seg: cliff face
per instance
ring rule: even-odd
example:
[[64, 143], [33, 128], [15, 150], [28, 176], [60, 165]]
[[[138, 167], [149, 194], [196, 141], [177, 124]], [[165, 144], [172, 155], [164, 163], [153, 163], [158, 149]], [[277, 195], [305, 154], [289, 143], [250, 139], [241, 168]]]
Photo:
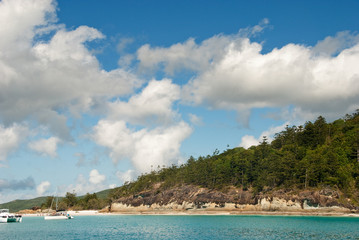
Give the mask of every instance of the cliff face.
[[122, 212], [135, 211], [187, 211], [191, 210], [212, 211], [225, 211], [236, 212], [257, 211], [300, 212], [311, 212], [315, 211], [330, 212], [356, 212], [356, 208], [350, 203], [350, 199], [342, 199], [340, 192], [331, 189], [295, 191], [288, 191], [280, 190], [267, 193], [254, 194], [252, 191], [245, 191], [233, 187], [224, 192], [202, 188], [195, 186], [182, 186], [161, 191], [156, 187], [149, 191], [144, 191], [138, 194], [127, 197], [122, 197], [112, 204], [111, 211], [118, 211]]

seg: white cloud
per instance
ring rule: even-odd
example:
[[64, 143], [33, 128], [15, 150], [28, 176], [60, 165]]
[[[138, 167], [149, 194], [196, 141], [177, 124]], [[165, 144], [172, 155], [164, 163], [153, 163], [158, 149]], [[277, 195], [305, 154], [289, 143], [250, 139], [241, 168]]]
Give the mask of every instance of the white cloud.
[[[80, 117], [82, 113], [90, 111], [96, 105], [105, 104], [108, 99], [131, 93], [135, 87], [139, 87], [142, 83], [135, 75], [122, 69], [115, 69], [111, 71], [102, 70], [98, 61], [91, 51], [86, 46], [87, 42], [104, 38], [104, 35], [97, 30], [86, 26], [81, 26], [73, 30], [66, 30], [65, 27], [56, 23], [55, 2], [48, 0], [17, 0], [11, 1], [5, 0], [0, 3], [0, 35], [4, 37], [0, 38], [0, 98], [1, 102], [0, 109], [0, 120], [7, 125], [12, 123], [30, 119], [48, 127], [55, 135], [64, 140], [72, 140], [66, 122], [67, 122], [66, 109], [75, 117]], [[46, 32], [48, 41], [40, 38]]]
[[29, 148], [43, 155], [52, 157], [56, 157], [57, 155], [57, 144], [62, 141], [59, 138], [55, 137], [51, 137], [47, 139], [42, 139], [35, 141], [31, 142], [28, 144]]
[[109, 119], [121, 119], [129, 122], [133, 124], [149, 125], [156, 124], [170, 124], [177, 117], [177, 113], [172, 109], [173, 102], [180, 99], [180, 89], [178, 85], [174, 84], [168, 79], [164, 79], [160, 81], [152, 80], [148, 84], [140, 93], [131, 97], [128, 101], [129, 102], [117, 101], [109, 103]]
[[176, 71], [184, 68], [196, 71], [210, 67], [212, 61], [217, 61], [221, 56], [230, 43], [231, 39], [219, 35], [204, 41], [201, 45], [197, 45], [192, 37], [182, 44], [180, 43], [173, 45], [168, 48], [162, 48], [158, 47], [152, 48], [147, 44], [138, 49], [137, 53], [137, 57], [140, 62], [140, 69], [148, 70], [147, 69], [153, 70], [157, 69], [159, 65], [164, 64], [165, 68], [163, 69], [169, 74], [174, 74]]
[[[0, 2], [0, 37], [0, 50], [7, 52], [11, 52], [14, 50], [17, 52], [21, 51], [31, 45], [31, 40], [37, 32], [44, 28], [55, 19], [55, 3], [51, 0], [4, 0]], [[22, 48], [16, 48], [20, 46]]]
[[78, 196], [83, 195], [87, 193], [91, 193], [103, 190], [107, 188], [107, 185], [104, 184], [106, 177], [105, 175], [101, 175], [96, 169], [93, 169], [89, 174], [89, 178], [87, 179], [84, 175], [80, 174], [78, 176], [74, 184], [59, 187], [61, 192], [58, 194], [63, 196], [68, 192], [75, 192]]
[[13, 190], [13, 191], [29, 189], [34, 189], [35, 187], [35, 183], [33, 178], [31, 177], [27, 177], [26, 179], [20, 180], [14, 180], [4, 179], [0, 179], [0, 192], [6, 190]]
[[44, 181], [42, 182], [37, 186], [36, 191], [37, 189], [37, 193], [40, 197], [41, 196], [46, 192], [47, 192], [51, 185], [52, 184], [48, 181]]
[[117, 178], [123, 183], [126, 182], [130, 182], [134, 180], [137, 174], [135, 170], [130, 169], [125, 172], [117, 171], [116, 174]]
[[315, 53], [328, 57], [335, 55], [339, 53], [347, 48], [351, 48], [359, 42], [359, 35], [353, 35], [348, 31], [344, 31], [342, 32], [338, 32], [335, 37], [329, 36], [324, 39], [324, 40], [320, 41], [316, 44], [312, 50]]
[[5, 161], [9, 153], [10, 153], [16, 149], [19, 145], [22, 139], [26, 138], [27, 133], [28, 135], [28, 131], [27, 127], [16, 124], [13, 124], [13, 125], [7, 128], [1, 125], [0, 126], [0, 161]]
[[194, 114], [189, 113], [191, 114], [189, 114], [190, 121], [192, 124], [197, 125], [202, 125], [203, 123], [201, 118]]
[[93, 184], [101, 184], [104, 180], [105, 182], [106, 177], [105, 175], [101, 175], [98, 171], [97, 169], [93, 169], [93, 171], [92, 169], [89, 175], [89, 182]]
[[250, 135], [246, 135], [241, 138], [241, 144], [240, 142], [239, 146], [247, 149], [252, 146], [257, 146], [259, 144], [260, 140], [255, 138], [255, 137]]
[[272, 141], [275, 134], [280, 132], [284, 130], [287, 125], [289, 125], [289, 123], [287, 122], [279, 126], [272, 127], [265, 131], [261, 133], [259, 137], [258, 138], [254, 138], [256, 137], [250, 135], [246, 135], [241, 138], [241, 143], [238, 145], [247, 149], [252, 146], [256, 146], [261, 142], [263, 141], [263, 137], [267, 137], [266, 138], [269, 144]]
[[[198, 105], [203, 104], [214, 109], [226, 109], [235, 110], [240, 114], [245, 113], [254, 108], [293, 106], [304, 114], [321, 115], [331, 118], [339, 117], [359, 107], [359, 69], [357, 65], [359, 58], [359, 36], [345, 32], [320, 42], [314, 47], [300, 45], [290, 43], [279, 49], [275, 49], [263, 55], [261, 43], [254, 42], [240, 34], [234, 35], [218, 35], [197, 44], [192, 38], [183, 43], [177, 43], [167, 48], [151, 47], [147, 45], [142, 46], [136, 54], [142, 68], [154, 69], [164, 66], [163, 70], [169, 74], [182, 70], [191, 70], [195, 72], [195, 77], [184, 88], [183, 95], [186, 100]], [[328, 54], [317, 54], [326, 52]]]
[[[108, 115], [106, 119], [100, 120], [93, 130], [92, 138], [96, 143], [109, 149], [111, 158], [115, 164], [121, 160], [130, 159], [135, 169], [131, 174], [132, 176], [142, 172], [150, 171], [152, 165], [169, 165], [178, 163], [181, 158], [180, 153], [180, 148], [182, 141], [190, 135], [192, 130], [187, 123], [179, 120], [180, 116], [173, 108], [174, 102], [180, 99], [180, 87], [167, 78], [160, 81], [152, 80], [148, 84], [141, 92], [133, 96], [126, 102], [118, 100], [108, 104]], [[129, 173], [123, 178], [130, 179]], [[128, 127], [136, 124], [136, 128]]]
[[110, 156], [115, 163], [122, 159], [130, 158], [135, 168], [140, 172], [150, 171], [151, 166], [164, 165], [169, 166], [178, 163], [181, 157], [180, 154], [180, 148], [182, 141], [188, 137], [191, 134], [192, 130], [187, 123], [183, 122], [165, 128], [160, 127], [150, 130], [145, 128], [137, 131], [129, 129], [124, 121], [119, 121], [101, 120], [94, 128], [93, 138], [96, 143], [102, 146], [107, 147], [110, 151]]
[[[194, 96], [197, 103], [204, 102], [215, 108], [233, 109], [241, 111], [253, 108], [274, 107], [283, 107], [292, 104], [306, 111], [319, 113], [323, 112], [329, 114], [348, 111], [349, 106], [358, 102], [359, 98], [357, 92], [359, 88], [359, 70], [354, 66], [358, 60], [359, 55], [357, 51], [359, 44], [349, 51], [344, 51], [335, 58], [313, 58], [309, 48], [292, 44], [276, 50], [264, 55], [260, 53], [261, 47], [248, 41], [244, 50], [238, 51], [234, 49], [229, 51], [223, 59], [212, 69], [205, 72], [189, 84], [187, 89]], [[329, 105], [328, 102], [335, 102]]]
[[178, 43], [173, 45], [168, 48], [156, 47], [152, 47], [148, 44], [144, 45], [137, 50], [137, 57], [140, 62], [140, 69], [148, 70], [146, 69], [154, 70], [158, 68], [162, 65], [164, 66], [164, 71], [169, 74], [173, 74], [177, 71], [183, 69], [187, 69], [200, 72], [212, 68], [214, 64], [222, 59], [224, 54], [230, 49], [234, 47], [240, 49], [244, 38], [248, 36], [252, 36], [262, 31], [269, 22], [268, 19], [263, 19], [260, 24], [253, 27], [249, 27], [241, 30], [237, 35], [228, 35], [228, 36], [220, 34], [208, 39], [204, 40], [201, 44], [197, 44], [192, 37], [183, 43]]

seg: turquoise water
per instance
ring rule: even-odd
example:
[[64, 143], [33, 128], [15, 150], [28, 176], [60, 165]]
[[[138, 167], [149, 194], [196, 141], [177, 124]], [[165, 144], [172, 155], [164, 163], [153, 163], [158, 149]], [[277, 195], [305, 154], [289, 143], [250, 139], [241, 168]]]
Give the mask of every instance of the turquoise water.
[[16, 223], [0, 224], [0, 238], [3, 239], [207, 239], [319, 239], [359, 239], [359, 218], [349, 217], [326, 217], [264, 216], [128, 216], [119, 215], [115, 216], [77, 216], [71, 220], [58, 220], [46, 221], [41, 217], [24, 217], [22, 223]]

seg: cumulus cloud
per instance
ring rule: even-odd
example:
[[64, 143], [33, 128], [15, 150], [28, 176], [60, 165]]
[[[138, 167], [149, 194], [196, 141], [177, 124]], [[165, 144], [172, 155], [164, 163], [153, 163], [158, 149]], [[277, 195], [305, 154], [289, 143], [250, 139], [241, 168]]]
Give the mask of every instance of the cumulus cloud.
[[[10, 52], [14, 50], [17, 52], [21, 51], [31, 45], [31, 41], [37, 32], [44, 32], [40, 29], [47, 29], [49, 24], [51, 24], [55, 19], [55, 3], [51, 0], [4, 0], [0, 2], [0, 35], [2, 36], [0, 40], [0, 48], [2, 52]], [[22, 48], [16, 48], [20, 46]]]
[[[108, 99], [131, 93], [133, 89], [141, 85], [142, 81], [129, 71], [121, 69], [115, 69], [111, 71], [106, 71], [102, 69], [97, 59], [85, 44], [90, 41], [104, 39], [104, 35], [94, 28], [82, 26], [72, 30], [66, 30], [65, 27], [56, 23], [55, 4], [52, 0], [19, 0], [11, 1], [5, 0], [0, 3], [0, 36], [7, 36], [0, 39], [0, 121], [7, 125], [29, 119], [34, 120], [47, 127], [60, 138], [66, 140], [72, 140], [67, 125], [68, 120], [64, 113], [67, 109], [74, 116], [79, 117], [83, 113], [89, 111], [96, 104], [100, 103], [104, 104]], [[44, 32], [48, 34], [46, 40], [42, 39]]]
[[99, 145], [106, 147], [109, 151], [111, 158], [115, 164], [121, 160], [130, 159], [135, 169], [131, 174], [127, 173], [124, 178], [130, 179], [130, 177], [143, 172], [149, 171], [151, 165], [164, 165], [168, 166], [172, 164], [178, 163], [181, 158], [180, 153], [180, 148], [182, 141], [188, 137], [192, 131], [191, 127], [186, 123], [180, 120], [180, 116], [177, 111], [173, 109], [174, 103], [180, 99], [180, 87], [172, 82], [170, 79], [164, 79], [159, 81], [155, 80], [150, 81], [146, 87], [139, 93], [130, 97], [128, 101], [114, 101], [108, 104], [107, 118], [99, 121], [93, 129], [92, 139]]
[[139, 69], [145, 69], [156, 70], [160, 65], [164, 64], [164, 71], [169, 74], [174, 74], [176, 70], [187, 69], [197, 71], [208, 68], [211, 64], [211, 61], [217, 61], [221, 56], [223, 51], [227, 48], [232, 39], [219, 35], [204, 41], [199, 45], [195, 43], [195, 39], [191, 38], [185, 42], [176, 44], [168, 48], [152, 47], [148, 44], [144, 45], [137, 50], [137, 57], [140, 62]]
[[21, 141], [21, 140], [25, 138], [28, 132], [28, 131], [27, 127], [16, 124], [13, 124], [13, 125], [7, 128], [1, 125], [0, 126], [0, 161], [5, 161], [9, 153], [10, 153], [16, 149], [19, 145]]
[[101, 175], [98, 171], [97, 169], [93, 169], [93, 171], [92, 169], [89, 175], [89, 182], [93, 184], [101, 184], [104, 180], [105, 182], [106, 177], [105, 175]]
[[164, 79], [160, 81], [152, 80], [148, 84], [140, 93], [131, 97], [127, 102], [119, 101], [115, 101], [108, 104], [109, 113], [108, 116], [109, 119], [121, 119], [134, 124], [146, 125], [149, 124], [169, 124], [177, 117], [177, 113], [172, 108], [173, 103], [180, 99], [180, 88], [178, 85], [174, 84], [168, 79]]
[[0, 192], [6, 190], [12, 190], [16, 191], [17, 190], [34, 189], [35, 187], [35, 183], [33, 178], [32, 177], [28, 177], [28, 178], [21, 180], [14, 180], [0, 179]]
[[264, 19], [260, 24], [253, 27], [249, 27], [241, 30], [238, 34], [232, 35], [227, 35], [220, 34], [205, 40], [200, 44], [196, 43], [194, 38], [190, 38], [183, 43], [178, 43], [173, 45], [168, 48], [158, 47], [152, 47], [148, 44], [144, 45], [137, 50], [137, 57], [140, 62], [140, 69], [150, 69], [152, 70], [157, 69], [161, 66], [165, 66], [163, 70], [167, 73], [172, 75], [177, 71], [183, 69], [188, 69], [197, 72], [201, 72], [207, 69], [212, 68], [214, 64], [222, 59], [224, 54], [230, 49], [234, 47], [240, 49], [244, 38], [244, 36], [252, 36], [262, 31], [269, 22], [268, 19]]
[[246, 135], [241, 138], [241, 143], [238, 145], [247, 149], [252, 146], [256, 146], [261, 142], [262, 142], [264, 137], [266, 137], [267, 141], [270, 142], [273, 140], [274, 134], [278, 133], [284, 130], [287, 125], [289, 125], [289, 123], [287, 122], [279, 126], [272, 127], [265, 131], [261, 133], [259, 137], [257, 138], [251, 135]]
[[318, 55], [322, 55], [327, 57], [336, 55], [347, 48], [351, 48], [359, 42], [359, 35], [354, 35], [352, 34], [348, 31], [344, 31], [342, 32], [338, 32], [334, 37], [330, 36], [326, 37], [325, 39], [318, 42], [312, 49], [313, 53], [317, 53]]
[[44, 181], [42, 182], [37, 186], [36, 191], [37, 189], [37, 193], [40, 197], [41, 196], [46, 192], [47, 192], [51, 185], [52, 184], [48, 181]]
[[45, 156], [56, 157], [57, 155], [57, 146], [60, 141], [61, 143], [61, 140], [59, 138], [55, 137], [51, 137], [47, 139], [42, 139], [35, 141], [31, 142], [28, 144], [29, 148]]
[[118, 171], [116, 173], [117, 178], [123, 183], [128, 182], [130, 182], [134, 180], [136, 176], [137, 175], [135, 170], [131, 169], [127, 170], [126, 172]]
[[101, 120], [94, 128], [93, 138], [96, 143], [102, 146], [107, 147], [110, 151], [110, 156], [115, 164], [119, 161], [119, 160], [129, 158], [136, 169], [140, 172], [150, 171], [150, 166], [153, 165], [165, 165], [167, 166], [178, 163], [180, 159], [180, 148], [182, 141], [188, 137], [191, 134], [192, 130], [187, 123], [183, 122], [167, 127], [158, 127], [151, 130], [144, 128], [138, 131], [129, 129], [124, 121], [119, 121]]
[[107, 187], [104, 183], [106, 179], [106, 176], [99, 173], [97, 169], [94, 169], [90, 171], [89, 176], [87, 179], [83, 174], [79, 174], [75, 182], [75, 184], [71, 184], [66, 186], [61, 186], [59, 195], [65, 195], [67, 191], [68, 192], [74, 192], [78, 195], [83, 195], [87, 193], [91, 193], [105, 189]]
[[359, 60], [359, 36], [345, 32], [321, 41], [314, 47], [290, 43], [280, 48], [276, 48], [266, 54], [262, 54], [262, 44], [254, 42], [240, 34], [232, 35], [217, 35], [197, 44], [192, 38], [183, 43], [178, 43], [166, 48], [152, 47], [145, 45], [138, 50], [137, 57], [142, 68], [156, 69], [162, 66], [164, 71], [169, 74], [183, 70], [190, 70], [195, 72], [195, 77], [184, 87], [183, 96], [187, 101], [197, 105], [203, 104], [214, 109], [228, 109], [247, 114], [249, 110], [254, 108], [275, 107], [283, 108], [290, 105], [304, 114], [323, 115], [330, 118], [339, 117], [358, 108], [359, 96], [359, 70], [356, 66]]
[[241, 144], [240, 142], [239, 146], [247, 149], [252, 146], [257, 146], [259, 144], [260, 140], [255, 138], [254, 136], [250, 135], [246, 135], [241, 138]]

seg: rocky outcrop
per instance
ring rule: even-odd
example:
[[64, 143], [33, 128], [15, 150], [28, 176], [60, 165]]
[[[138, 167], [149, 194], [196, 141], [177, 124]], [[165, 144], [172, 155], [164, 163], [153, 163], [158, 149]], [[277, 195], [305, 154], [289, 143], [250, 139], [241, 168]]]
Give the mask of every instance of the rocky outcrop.
[[342, 199], [340, 192], [330, 189], [295, 191], [279, 190], [265, 193], [255, 194], [251, 190], [245, 191], [232, 187], [224, 191], [212, 190], [195, 186], [181, 186], [165, 190], [161, 190], [157, 187], [149, 191], [145, 191], [138, 194], [127, 197], [123, 197], [119, 199], [111, 205], [111, 211], [118, 212], [149, 212], [172, 211], [183, 212], [194, 211], [224, 211], [232, 213], [243, 213], [252, 211], [275, 212], [340, 212], [345, 213], [356, 212], [357, 209], [350, 203], [350, 199]]

